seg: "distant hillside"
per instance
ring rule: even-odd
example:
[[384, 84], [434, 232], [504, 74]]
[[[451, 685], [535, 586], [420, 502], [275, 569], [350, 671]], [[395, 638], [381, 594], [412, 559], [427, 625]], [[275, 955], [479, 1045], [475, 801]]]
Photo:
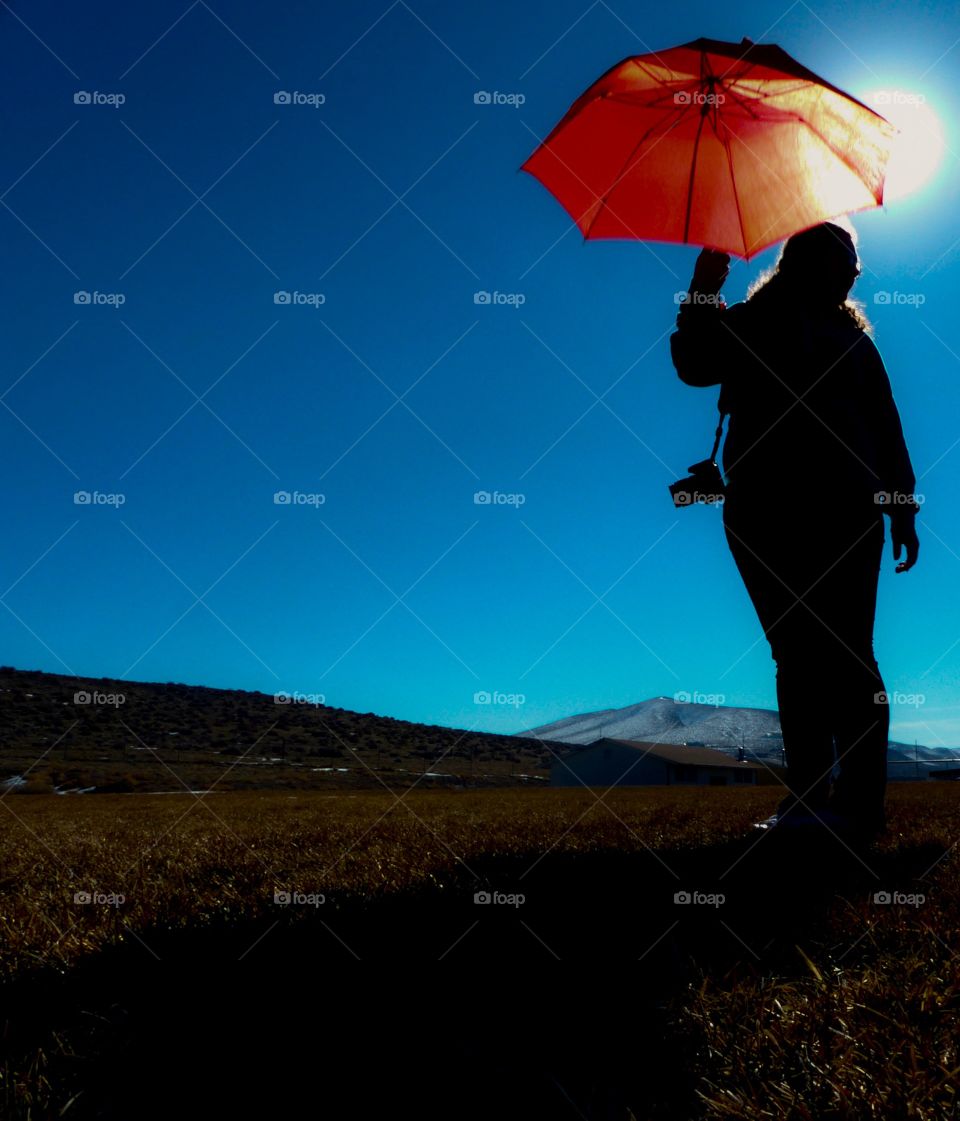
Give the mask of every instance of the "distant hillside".
[[85, 789], [131, 791], [190, 789], [296, 786], [359, 787], [405, 786], [419, 779], [419, 787], [456, 781], [469, 785], [518, 785], [530, 782], [547, 784], [551, 751], [537, 740], [415, 723], [323, 705], [275, 701], [274, 695], [179, 684], [85, 678], [0, 667], [0, 779], [19, 789], [73, 791]]
[[[587, 744], [605, 736], [609, 737], [667, 744], [713, 747], [735, 755], [742, 745], [747, 757], [780, 762], [783, 744], [778, 712], [774, 710], [685, 702], [661, 695], [626, 707], [575, 715], [518, 734], [571, 744]], [[960, 749], [918, 747], [890, 740], [888, 747], [888, 772], [891, 778], [924, 777], [929, 770], [960, 766]]]

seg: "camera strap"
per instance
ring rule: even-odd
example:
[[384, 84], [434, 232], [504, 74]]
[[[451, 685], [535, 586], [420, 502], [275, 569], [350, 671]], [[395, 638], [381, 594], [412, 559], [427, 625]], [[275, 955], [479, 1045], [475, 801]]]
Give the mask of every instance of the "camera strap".
[[722, 436], [723, 424], [724, 420], [729, 414], [721, 411], [718, 425], [715, 434], [715, 439], [710, 457], [711, 462], [716, 462], [716, 458]]

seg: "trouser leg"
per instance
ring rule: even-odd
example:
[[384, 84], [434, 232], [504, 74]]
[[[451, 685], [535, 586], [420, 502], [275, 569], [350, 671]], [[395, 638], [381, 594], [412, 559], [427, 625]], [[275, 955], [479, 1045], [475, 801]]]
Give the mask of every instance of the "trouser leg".
[[777, 693], [787, 770], [787, 792], [779, 808], [781, 813], [797, 805], [798, 811], [823, 809], [829, 794], [835, 750], [840, 770], [831, 804], [837, 809], [868, 821], [881, 820], [885, 789], [889, 712], [872, 645], [877, 583], [883, 543], [883, 525], [880, 516], [865, 511], [847, 519], [821, 520], [813, 533], [809, 527], [770, 518], [768, 510], [759, 511], [757, 517], [729, 517], [725, 509], [725, 527], [730, 548], [768, 640], [777, 666]]
[[878, 580], [884, 540], [882, 515], [847, 524], [838, 536], [839, 558], [809, 599], [823, 626], [822, 660], [833, 682], [831, 719], [839, 768], [831, 804], [835, 810], [871, 826], [883, 823], [883, 806], [886, 786], [889, 715], [884, 683], [872, 649]]
[[887, 779], [887, 753], [889, 734], [889, 707], [882, 678], [875, 661], [871, 658], [866, 668], [858, 662], [853, 662], [845, 676], [847, 683], [847, 698], [836, 718], [836, 742], [839, 770], [833, 793], [832, 806], [836, 810], [871, 825], [884, 824], [884, 802]]
[[822, 683], [817, 678], [816, 669], [801, 654], [781, 655], [777, 663], [776, 682], [778, 704], [786, 765], [785, 779], [787, 791], [778, 808], [778, 814], [782, 815], [792, 810], [799, 812], [815, 812], [826, 807], [830, 791], [830, 781], [834, 758], [834, 743], [830, 727], [818, 698], [822, 691]]
[[745, 515], [741, 508], [735, 513], [725, 509], [725, 527], [728, 543], [769, 644], [776, 667], [776, 691], [786, 766], [785, 782], [788, 789], [777, 810], [780, 815], [794, 809], [802, 814], [826, 808], [833, 758], [833, 736], [829, 716], [823, 701], [823, 684], [817, 659], [818, 647], [810, 615], [801, 598], [815, 577], [810, 575], [803, 542], [793, 523], [771, 521], [769, 508]]

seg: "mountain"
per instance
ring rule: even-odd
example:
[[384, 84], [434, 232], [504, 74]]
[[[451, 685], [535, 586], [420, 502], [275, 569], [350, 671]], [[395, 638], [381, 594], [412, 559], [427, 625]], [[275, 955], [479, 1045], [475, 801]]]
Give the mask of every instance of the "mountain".
[[[774, 710], [699, 703], [659, 696], [626, 707], [574, 715], [518, 734], [572, 745], [587, 744], [604, 737], [618, 738], [665, 744], [712, 747], [736, 755], [742, 745], [747, 757], [780, 763], [783, 744], [778, 712]], [[888, 745], [888, 773], [890, 778], [925, 777], [929, 770], [960, 766], [960, 749], [925, 747], [890, 741]]]
[[586, 744], [603, 737], [620, 738], [679, 745], [683, 744], [711, 746], [736, 751], [741, 745], [756, 754], [779, 753], [782, 743], [778, 712], [774, 710], [735, 707], [678, 701], [661, 695], [627, 707], [571, 716], [519, 734], [573, 744]]

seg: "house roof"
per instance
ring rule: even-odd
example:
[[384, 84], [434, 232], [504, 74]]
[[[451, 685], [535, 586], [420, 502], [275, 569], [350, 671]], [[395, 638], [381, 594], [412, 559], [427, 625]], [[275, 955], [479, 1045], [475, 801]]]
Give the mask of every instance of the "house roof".
[[575, 746], [565, 758], [600, 746], [614, 744], [636, 749], [669, 762], [704, 767], [725, 767], [762, 769], [764, 764], [751, 762], [740, 762], [734, 757], [713, 749], [702, 747], [692, 747], [681, 745], [663, 744], [606, 737], [589, 744]]

